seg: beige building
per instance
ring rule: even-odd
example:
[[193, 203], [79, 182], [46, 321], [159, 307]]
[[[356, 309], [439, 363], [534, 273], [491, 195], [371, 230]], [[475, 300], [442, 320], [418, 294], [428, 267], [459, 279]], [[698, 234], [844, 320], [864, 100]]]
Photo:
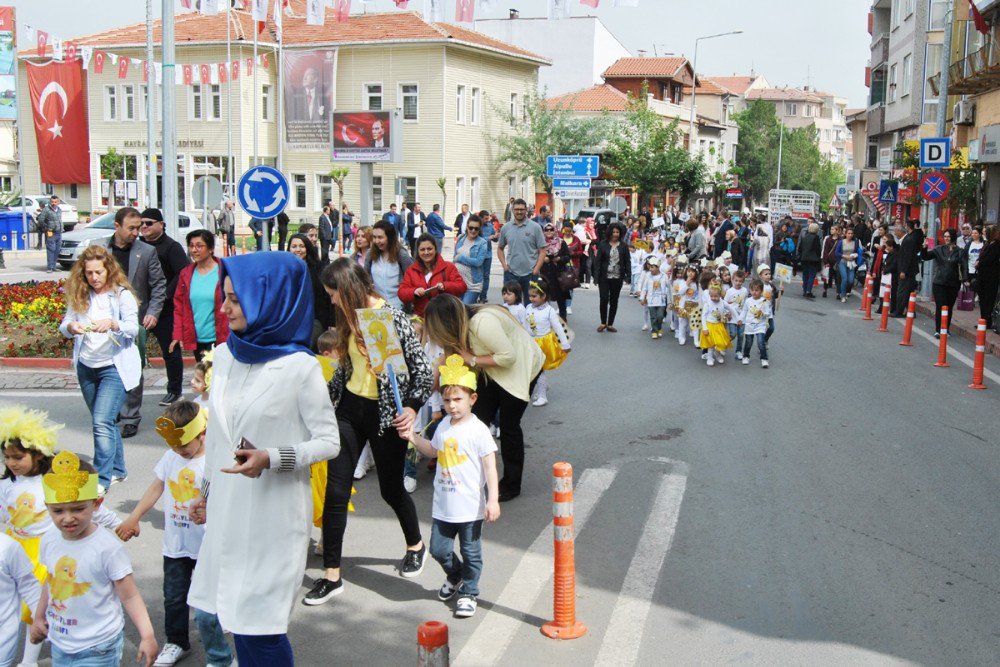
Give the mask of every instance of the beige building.
[[853, 168], [853, 152], [851, 148], [851, 137], [846, 122], [847, 100], [830, 93], [814, 90], [807, 86], [801, 89], [790, 87], [749, 89], [744, 96], [748, 100], [763, 100], [773, 104], [779, 118], [785, 127], [794, 129], [815, 126], [819, 150], [825, 156], [847, 169]]
[[[421, 201], [425, 211], [447, 198], [446, 216], [464, 202], [475, 208], [501, 209], [511, 195], [534, 199], [532, 180], [503, 176], [492, 166], [490, 135], [521, 118], [523, 99], [537, 82], [539, 68], [549, 63], [542, 57], [455, 25], [425, 22], [415, 11], [354, 15], [345, 23], [336, 23], [328, 12], [325, 27], [305, 24], [305, 0], [291, 0], [292, 15], [284, 18], [283, 52], [336, 48], [335, 105], [336, 110], [398, 110], [402, 117], [404, 153], [402, 162], [375, 164], [372, 196], [376, 216], [393, 203], [396, 178], [405, 179], [405, 201]], [[255, 142], [260, 162], [280, 166], [292, 185], [288, 213], [293, 222], [316, 219], [324, 200], [338, 197], [327, 174], [332, 166], [329, 150], [315, 152], [280, 150], [278, 118], [280, 58], [271, 21], [259, 40], [259, 54], [268, 54], [268, 68], [258, 65], [256, 81], [243, 70], [238, 80], [220, 84], [214, 74], [209, 82], [181, 85], [182, 65], [226, 62], [226, 17], [184, 13], [175, 18], [177, 74], [176, 102], [179, 210], [195, 209], [191, 190], [196, 177], [211, 173], [230, 186], [253, 162]], [[85, 73], [91, 142], [91, 184], [55, 185], [52, 190], [83, 211], [99, 211], [115, 206], [114, 187], [102, 186], [101, 157], [113, 148], [125, 157], [126, 181], [134, 181], [128, 200], [145, 207], [146, 106], [141, 71], [119, 80], [117, 69], [106, 63], [103, 74]], [[138, 24], [80, 38], [75, 42], [122, 56], [145, 60], [145, 25]], [[247, 11], [232, 12], [232, 60], [252, 58], [253, 23]], [[26, 132], [24, 151], [26, 189], [42, 191], [34, 135]], [[358, 213], [360, 197], [360, 165], [352, 164], [345, 185], [345, 201]], [[19, 96], [19, 115], [30, 126], [31, 112], [27, 95]], [[19, 68], [19, 89], [28, 90], [24, 65]], [[160, 86], [156, 86], [156, 120], [161, 120]], [[230, 129], [232, 133], [232, 170], [227, 159]], [[22, 59], [34, 60], [34, 49], [20, 53]], [[157, 22], [154, 39], [158, 45], [161, 31]], [[445, 177], [444, 193], [435, 183]], [[156, 123], [156, 137], [161, 137], [160, 122]]]

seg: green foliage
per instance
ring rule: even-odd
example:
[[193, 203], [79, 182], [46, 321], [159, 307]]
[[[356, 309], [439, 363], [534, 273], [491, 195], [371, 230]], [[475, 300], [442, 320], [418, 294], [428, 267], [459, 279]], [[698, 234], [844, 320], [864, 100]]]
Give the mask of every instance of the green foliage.
[[136, 156], [119, 153], [113, 146], [100, 156], [100, 164], [101, 178], [113, 181], [123, 179], [125, 176], [126, 166], [129, 177], [133, 179], [137, 178], [137, 173]]
[[972, 168], [961, 154], [956, 152], [952, 162], [959, 164], [957, 168], [945, 170], [951, 185], [948, 197], [945, 202], [947, 206], [955, 211], [964, 212], [967, 217], [972, 220], [977, 220], [980, 214], [978, 197], [981, 189], [981, 171], [977, 168]]
[[734, 172], [740, 175], [740, 184], [747, 202], [760, 202], [765, 201], [768, 191], [775, 187], [778, 161], [778, 149], [780, 124], [776, 115], [773, 104], [760, 100], [755, 100], [743, 111], [732, 115], [739, 129], [738, 145]]
[[350, 171], [350, 168], [345, 166], [335, 166], [327, 173], [333, 183], [334, 183], [338, 186], [339, 204], [338, 209], [343, 205], [344, 191], [344, 183]]
[[551, 107], [545, 96], [534, 91], [525, 96], [523, 119], [512, 119], [508, 109], [493, 105], [494, 112], [501, 120], [502, 131], [490, 138], [498, 150], [493, 157], [494, 165], [503, 175], [529, 177], [541, 182], [547, 194], [552, 195], [552, 179], [546, 175], [546, 158], [550, 155], [573, 155], [591, 152], [599, 147], [605, 134], [606, 121], [603, 117], [587, 118], [575, 117], [568, 106]]

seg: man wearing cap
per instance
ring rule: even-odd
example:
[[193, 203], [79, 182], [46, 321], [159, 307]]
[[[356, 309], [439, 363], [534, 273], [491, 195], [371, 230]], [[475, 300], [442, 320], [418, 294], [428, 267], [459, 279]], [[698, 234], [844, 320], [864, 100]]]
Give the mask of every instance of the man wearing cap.
[[190, 263], [184, 247], [165, 233], [165, 225], [161, 211], [155, 208], [149, 208], [141, 213], [142, 225], [140, 229], [141, 240], [154, 248], [161, 266], [166, 284], [166, 292], [164, 304], [153, 332], [163, 353], [167, 376], [167, 394], [159, 405], [164, 406], [180, 399], [182, 391], [183, 373], [182, 351], [178, 345], [171, 350], [173, 323], [173, 297], [181, 270]]
[[44, 234], [47, 260], [46, 272], [51, 273], [56, 270], [56, 264], [61, 245], [61, 238], [63, 230], [62, 212], [59, 206], [59, 197], [52, 195], [48, 206], [44, 207], [36, 216], [36, 225], [40, 234]]

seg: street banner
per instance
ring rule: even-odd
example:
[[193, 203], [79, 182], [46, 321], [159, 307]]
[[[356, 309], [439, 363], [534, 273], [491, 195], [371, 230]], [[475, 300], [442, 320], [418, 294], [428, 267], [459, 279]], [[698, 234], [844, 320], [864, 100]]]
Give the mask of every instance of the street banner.
[[15, 11], [11, 6], [0, 7], [0, 120], [15, 120], [17, 115], [16, 92], [16, 78], [15, 27]]
[[456, 0], [455, 18], [456, 22], [465, 23], [470, 23], [474, 22], [475, 0]]
[[284, 145], [287, 149], [303, 151], [330, 151], [330, 115], [334, 108], [336, 97], [336, 79], [337, 49], [317, 49], [313, 50], [285, 50], [283, 59]]
[[445, 15], [444, 4], [445, 0], [424, 0], [424, 9], [423, 16], [426, 21], [432, 23], [445, 21]]
[[556, 20], [568, 18], [570, 14], [569, 0], [549, 0], [548, 5], [548, 18], [551, 20]]
[[86, 103], [83, 91], [81, 66], [77, 61], [67, 62], [51, 61], [41, 65], [25, 62], [37, 144], [42, 182], [52, 184], [71, 184], [90, 183], [88, 129], [86, 115]]
[[380, 111], [378, 112], [336, 112], [333, 116], [332, 158], [337, 161], [372, 162], [392, 161], [392, 142], [396, 140], [392, 135], [391, 111]]

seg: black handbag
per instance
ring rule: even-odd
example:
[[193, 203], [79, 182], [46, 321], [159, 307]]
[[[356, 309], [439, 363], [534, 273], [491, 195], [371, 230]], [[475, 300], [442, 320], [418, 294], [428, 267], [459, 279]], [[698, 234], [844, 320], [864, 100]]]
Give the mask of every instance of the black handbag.
[[557, 274], [557, 281], [559, 286], [563, 293], [566, 293], [581, 286], [578, 273], [571, 262]]

